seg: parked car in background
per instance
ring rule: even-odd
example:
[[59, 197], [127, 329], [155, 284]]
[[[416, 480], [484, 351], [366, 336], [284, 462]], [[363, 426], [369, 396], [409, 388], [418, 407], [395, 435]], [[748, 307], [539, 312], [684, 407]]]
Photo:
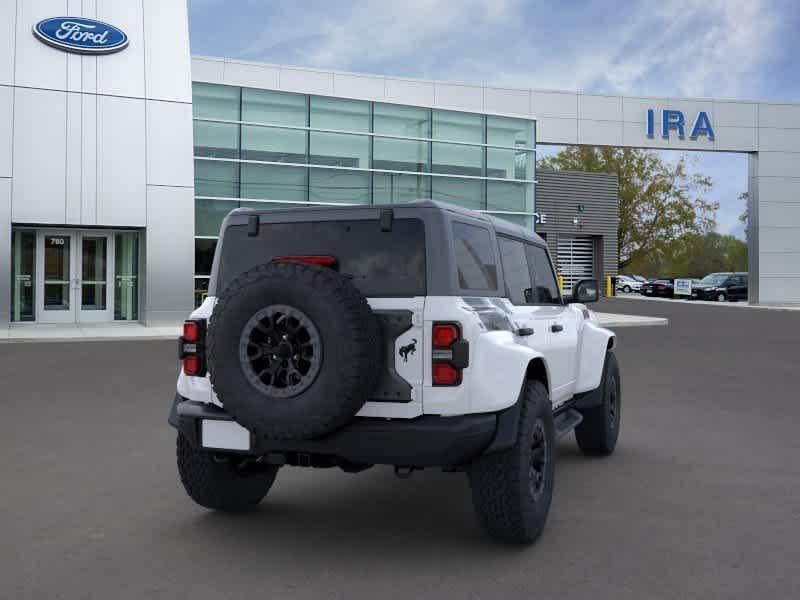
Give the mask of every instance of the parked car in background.
[[641, 283], [645, 283], [649, 280], [648, 279], [640, 275], [627, 275], [630, 277], [640, 282]]
[[642, 286], [643, 282], [640, 281], [631, 276], [625, 275], [618, 275], [616, 279], [616, 290], [621, 291], [625, 293], [638, 292]]
[[646, 296], [655, 297], [663, 297], [670, 298], [674, 297], [674, 280], [670, 279], [657, 279], [652, 281], [642, 284], [641, 289], [641, 293]]
[[722, 302], [726, 301], [747, 300], [748, 294], [748, 274], [744, 272], [728, 272], [726, 273], [715, 273], [709, 274], [692, 287], [692, 298], [702, 300], [714, 300]]

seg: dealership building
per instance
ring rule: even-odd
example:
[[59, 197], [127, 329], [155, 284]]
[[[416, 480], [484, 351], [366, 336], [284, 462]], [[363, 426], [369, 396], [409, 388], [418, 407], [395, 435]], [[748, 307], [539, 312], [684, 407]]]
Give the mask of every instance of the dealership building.
[[186, 0], [17, 0], [0, 5], [0, 327], [55, 323], [112, 322], [172, 323], [181, 320], [204, 295], [219, 226], [225, 214], [235, 207], [273, 208], [335, 204], [392, 204], [428, 197], [483, 211], [537, 230], [546, 239], [567, 287], [577, 278], [617, 274], [618, 189], [614, 175], [536, 171], [536, 144], [580, 144], [749, 153], [751, 301], [768, 304], [800, 302], [800, 105], [728, 100], [630, 97], [410, 79], [190, 56]]

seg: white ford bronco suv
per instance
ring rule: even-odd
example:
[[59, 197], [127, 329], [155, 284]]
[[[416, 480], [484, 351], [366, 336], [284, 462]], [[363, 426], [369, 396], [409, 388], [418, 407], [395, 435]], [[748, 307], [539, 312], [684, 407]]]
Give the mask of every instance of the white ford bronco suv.
[[532, 543], [543, 530], [553, 491], [557, 437], [574, 430], [579, 447], [588, 455], [608, 455], [614, 450], [621, 422], [620, 373], [614, 353], [615, 338], [582, 303], [598, 300], [597, 281], [578, 281], [570, 297], [562, 299], [545, 242], [530, 230], [472, 211], [429, 200], [391, 206], [325, 207], [271, 210], [236, 209], [224, 219], [214, 258], [207, 298], [185, 323], [180, 343], [181, 370], [169, 421], [177, 430], [177, 467], [188, 495], [201, 506], [221, 510], [241, 510], [258, 504], [270, 489], [281, 466], [335, 467], [354, 473], [378, 464], [393, 465], [399, 476], [427, 466], [467, 472], [477, 514], [486, 531], [501, 540]]

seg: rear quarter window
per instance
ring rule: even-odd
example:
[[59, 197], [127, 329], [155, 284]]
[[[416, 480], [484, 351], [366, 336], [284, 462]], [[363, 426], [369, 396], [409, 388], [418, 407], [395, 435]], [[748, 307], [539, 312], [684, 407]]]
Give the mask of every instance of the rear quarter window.
[[279, 257], [297, 255], [333, 255], [337, 260], [340, 273], [350, 278], [358, 289], [367, 297], [426, 296], [426, 258], [425, 225], [421, 219], [393, 219], [391, 232], [381, 231], [379, 220], [322, 221], [290, 223], [261, 223], [258, 237], [248, 237], [246, 225], [234, 225], [225, 229], [217, 277], [216, 293], [223, 291], [239, 274]]
[[455, 258], [458, 277], [459, 287], [466, 290], [487, 291], [493, 291], [497, 289], [497, 269], [495, 253], [492, 247], [492, 239], [488, 229], [481, 227], [458, 222], [454, 222], [452, 226]]

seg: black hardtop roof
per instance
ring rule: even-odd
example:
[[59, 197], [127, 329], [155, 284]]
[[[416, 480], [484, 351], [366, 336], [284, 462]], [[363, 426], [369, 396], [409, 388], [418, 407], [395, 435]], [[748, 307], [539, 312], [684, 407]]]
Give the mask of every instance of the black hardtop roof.
[[363, 211], [374, 211], [378, 209], [387, 208], [409, 210], [435, 210], [463, 216], [473, 219], [480, 220], [492, 225], [496, 232], [520, 238], [532, 240], [541, 245], [545, 245], [544, 240], [533, 231], [500, 218], [491, 215], [444, 202], [425, 199], [411, 202], [386, 205], [345, 205], [339, 206], [325, 205], [303, 206], [276, 209], [272, 208], [257, 209], [253, 208], [237, 208], [231, 212], [229, 216], [258, 214], [262, 215], [269, 215], [271, 222], [276, 216], [287, 215], [308, 214], [310, 210], [316, 213]]

